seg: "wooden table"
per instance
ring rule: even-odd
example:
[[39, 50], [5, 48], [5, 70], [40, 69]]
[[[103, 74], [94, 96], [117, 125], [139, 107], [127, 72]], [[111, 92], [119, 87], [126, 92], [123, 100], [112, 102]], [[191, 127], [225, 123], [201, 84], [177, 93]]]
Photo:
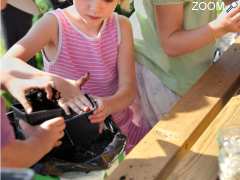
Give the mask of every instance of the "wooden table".
[[193, 179], [196, 180], [214, 180], [217, 178], [218, 170], [218, 160], [217, 162], [218, 152], [217, 135], [220, 129], [233, 126], [240, 128], [240, 95], [231, 98], [227, 104], [214, 120], [211, 123], [201, 136], [198, 139], [190, 149], [188, 153], [184, 157], [176, 166], [167, 179], [172, 180], [180, 179], [187, 180]]
[[[223, 55], [220, 60], [209, 69], [191, 89], [173, 108], [169, 115], [161, 119], [153, 128], [139, 143], [129, 154], [126, 158], [112, 174], [108, 179], [113, 180], [152, 180], [158, 179], [185, 180], [189, 179], [196, 180], [215, 180], [217, 176], [217, 153], [216, 134], [218, 129], [229, 124], [236, 124], [240, 121], [239, 108], [239, 96], [232, 98], [240, 85], [240, 37]], [[223, 108], [228, 101], [230, 102], [223, 110]]]

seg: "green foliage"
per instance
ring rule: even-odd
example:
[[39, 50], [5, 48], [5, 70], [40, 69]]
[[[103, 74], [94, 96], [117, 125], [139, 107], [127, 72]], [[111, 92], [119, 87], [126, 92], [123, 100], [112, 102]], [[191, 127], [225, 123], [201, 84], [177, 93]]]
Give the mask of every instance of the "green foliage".
[[6, 92], [7, 91], [0, 90], [0, 97], [3, 98], [4, 101], [7, 108], [10, 108], [13, 102], [13, 98], [10, 93]]
[[[218, 16], [223, 10], [223, 9], [219, 7], [221, 6], [216, 6], [217, 10], [216, 8], [217, 14]], [[224, 2], [223, 0], [217, 0], [216, 4], [217, 3], [220, 4]]]
[[3, 39], [0, 39], [0, 57], [3, 56], [6, 51], [5, 44]]
[[[34, 0], [40, 12], [40, 14], [38, 15], [33, 16], [32, 23], [33, 21], [33, 25], [40, 17], [42, 17], [43, 14], [51, 10], [53, 10], [53, 6], [50, 0]], [[39, 69], [43, 69], [43, 60], [42, 55], [39, 51], [35, 56], [36, 63], [36, 67]]]
[[41, 70], [43, 69], [43, 60], [42, 55], [39, 51], [35, 56], [36, 63], [36, 67]]
[[42, 14], [43, 14], [47, 12], [48, 11], [53, 9], [53, 6], [50, 0], [35, 0], [35, 4], [37, 5], [41, 15]]
[[32, 21], [33, 23], [34, 24], [42, 15], [50, 10], [53, 10], [53, 6], [50, 0], [34, 0], [34, 1], [38, 8], [40, 12], [40, 13], [41, 14], [37, 15], [34, 16]]
[[127, 17], [130, 17], [131, 15], [134, 11], [133, 1], [130, 5], [130, 10], [128, 11], [125, 10], [120, 7], [120, 5], [117, 5], [116, 10], [115, 8], [115, 12], [117, 12], [119, 14], [123, 15]]

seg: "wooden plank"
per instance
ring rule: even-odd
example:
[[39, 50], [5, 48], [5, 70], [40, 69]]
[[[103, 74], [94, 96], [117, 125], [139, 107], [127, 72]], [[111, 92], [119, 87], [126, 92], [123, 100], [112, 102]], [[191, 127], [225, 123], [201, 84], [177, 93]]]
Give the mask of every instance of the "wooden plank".
[[167, 179], [170, 180], [193, 180], [191, 179], [198, 180], [216, 180], [218, 173], [218, 153], [217, 134], [221, 128], [225, 128], [231, 126], [240, 127], [240, 95], [239, 95], [232, 98], [209, 126], [197, 141], [192, 147], [185, 157], [180, 161], [174, 170]]
[[145, 179], [150, 180], [160, 177], [164, 180], [174, 168], [176, 164], [190, 148], [210, 123], [216, 116], [226, 102], [236, 89], [240, 81], [240, 39], [228, 49], [217, 63], [210, 67], [208, 71], [203, 76], [179, 102], [174, 107], [168, 116], [160, 120], [149, 133], [145, 136], [120, 165], [111, 175], [108, 179], [131, 179], [140, 180]]

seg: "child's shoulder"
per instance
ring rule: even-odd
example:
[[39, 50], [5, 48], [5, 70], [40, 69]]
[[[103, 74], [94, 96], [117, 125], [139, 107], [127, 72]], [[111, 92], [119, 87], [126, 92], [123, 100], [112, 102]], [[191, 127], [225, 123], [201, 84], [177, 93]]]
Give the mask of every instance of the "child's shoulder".
[[128, 18], [124, 16], [120, 15], [117, 15], [120, 29], [120, 42], [123, 42], [128, 43], [132, 41], [132, 27], [130, 22]]
[[122, 28], [120, 29], [124, 28], [122, 29], [131, 28], [131, 24], [128, 18], [122, 15], [117, 14], [118, 19], [120, 27]]
[[57, 19], [55, 15], [54, 16], [54, 11], [50, 11], [50, 12], [44, 14], [38, 21], [39, 22], [45, 23], [49, 25], [51, 28], [51, 25], [56, 25], [57, 21]]
[[[33, 29], [35, 29], [39, 32], [40, 32], [41, 35], [47, 36], [52, 40], [50, 41], [55, 41], [56, 39], [57, 34], [58, 30], [58, 21], [56, 17], [51, 13], [47, 13], [45, 14], [34, 24]], [[45, 34], [46, 33], [48, 34]]]

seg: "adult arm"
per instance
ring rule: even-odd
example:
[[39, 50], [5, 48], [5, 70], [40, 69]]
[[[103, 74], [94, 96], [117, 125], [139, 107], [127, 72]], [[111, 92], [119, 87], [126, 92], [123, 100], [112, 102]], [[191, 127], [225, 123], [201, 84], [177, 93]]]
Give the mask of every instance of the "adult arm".
[[[31, 88], [38, 88], [45, 89], [49, 99], [51, 99], [52, 87], [56, 88], [61, 94], [61, 96], [65, 101], [59, 101], [59, 105], [68, 113], [68, 107], [71, 106], [83, 96], [79, 88], [89, 79], [88, 75], [86, 75], [75, 81], [76, 80], [65, 79], [59, 76], [49, 73], [41, 71], [25, 63], [21, 59], [5, 57], [0, 60], [1, 64], [0, 68], [1, 72], [1, 77], [0, 75], [1, 83], [1, 89], [3, 88], [10, 92], [23, 106], [27, 112], [31, 112], [31, 106], [27, 101], [25, 97], [25, 91]], [[91, 106], [89, 103], [89, 107]]]
[[29, 126], [31, 129], [31, 133], [29, 133], [26, 140], [20, 140], [14, 139], [10, 140], [7, 144], [1, 147], [1, 167], [22, 168], [29, 167], [35, 163], [39, 160], [52, 149], [52, 148], [61, 144], [59, 141], [64, 135], [64, 131], [65, 126], [64, 119], [60, 117], [46, 121], [38, 126]]
[[19, 9], [20, 9], [20, 10], [33, 15], [38, 15], [40, 13], [37, 6], [36, 5], [33, 0], [24, 0], [20, 2], [18, 1], [20, 0], [7, 0], [7, 3]]

